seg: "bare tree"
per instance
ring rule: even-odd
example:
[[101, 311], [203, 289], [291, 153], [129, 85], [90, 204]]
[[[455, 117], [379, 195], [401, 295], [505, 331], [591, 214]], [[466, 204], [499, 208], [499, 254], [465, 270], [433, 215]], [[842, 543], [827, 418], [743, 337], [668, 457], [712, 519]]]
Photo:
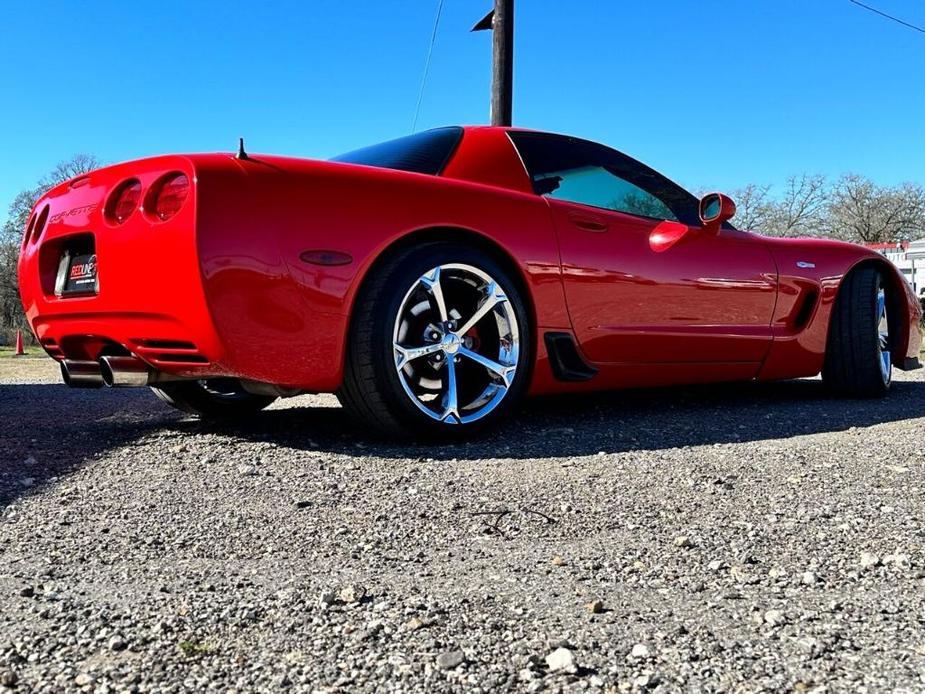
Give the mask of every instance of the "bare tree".
[[773, 211], [773, 204], [769, 196], [770, 185], [763, 185], [749, 184], [745, 187], [735, 190], [731, 194], [736, 204], [736, 212], [734, 223], [738, 228], [766, 233], [769, 229], [769, 220]]
[[835, 184], [827, 210], [826, 228], [829, 236], [854, 241], [870, 243], [896, 242], [906, 238], [914, 238], [925, 234], [925, 190], [921, 185], [908, 183], [892, 188], [880, 187], [868, 179], [856, 174], [846, 174]]
[[772, 212], [768, 222], [772, 234], [782, 236], [816, 236], [823, 233], [823, 223], [825, 219], [829, 193], [825, 176], [801, 174], [803, 175], [788, 177], [782, 196], [772, 207]]
[[788, 178], [781, 196], [774, 196], [770, 185], [750, 184], [732, 193], [737, 205], [737, 212], [734, 222], [738, 227], [759, 232], [771, 236], [816, 236], [823, 233], [823, 223], [827, 209], [828, 191], [826, 180], [822, 175], [803, 175]]
[[28, 326], [23, 314], [18, 290], [17, 269], [20, 242], [33, 206], [38, 198], [49, 188], [100, 166], [99, 162], [93, 155], [79, 154], [68, 160], [61, 162], [33, 188], [22, 191], [16, 195], [10, 205], [7, 219], [0, 231], [0, 343], [9, 340], [15, 329], [22, 329], [28, 335]]
[[753, 230], [771, 236], [824, 236], [861, 243], [892, 242], [925, 236], [925, 188], [918, 184], [908, 183], [893, 187], [882, 187], [857, 174], [847, 174], [831, 184], [822, 175], [803, 175], [789, 177], [779, 196], [770, 186], [751, 184], [734, 192], [738, 210], [734, 221], [740, 228]]
[[88, 172], [100, 167], [100, 161], [93, 155], [78, 153], [73, 156], [69, 159], [58, 163], [52, 171], [38, 183], [40, 188], [49, 188], [60, 183]]

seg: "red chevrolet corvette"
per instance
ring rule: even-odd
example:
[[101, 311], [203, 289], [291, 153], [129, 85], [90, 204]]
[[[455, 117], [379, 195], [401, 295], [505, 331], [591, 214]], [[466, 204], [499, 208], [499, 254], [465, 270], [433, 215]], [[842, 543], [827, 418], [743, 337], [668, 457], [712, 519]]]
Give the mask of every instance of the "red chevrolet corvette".
[[19, 266], [21, 294], [30, 324], [44, 349], [60, 362], [64, 381], [74, 387], [149, 386], [168, 404], [203, 417], [238, 416], [264, 408], [277, 398], [307, 392], [334, 392], [353, 415], [382, 433], [410, 436], [468, 431], [498, 420], [528, 394], [757, 379], [768, 380], [815, 376], [847, 396], [882, 396], [890, 386], [892, 368], [919, 368], [921, 307], [900, 272], [873, 251], [843, 242], [767, 238], [732, 227], [735, 204], [722, 194], [699, 199], [646, 166], [613, 149], [572, 137], [509, 128], [448, 126], [358, 150], [325, 162], [243, 153], [164, 156], [106, 167], [59, 185], [38, 200], [25, 232]]

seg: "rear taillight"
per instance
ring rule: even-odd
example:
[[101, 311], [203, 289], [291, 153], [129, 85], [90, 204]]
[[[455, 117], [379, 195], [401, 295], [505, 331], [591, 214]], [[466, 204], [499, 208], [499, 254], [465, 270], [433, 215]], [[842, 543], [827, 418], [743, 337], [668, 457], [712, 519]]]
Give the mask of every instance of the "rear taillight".
[[23, 247], [26, 245], [32, 232], [36, 219], [36, 215], [37, 214], [33, 213], [30, 218], [26, 229], [23, 238], [22, 243]]
[[105, 208], [105, 216], [110, 223], [120, 225], [124, 223], [138, 206], [141, 199], [142, 185], [137, 179], [129, 179], [118, 186], [110, 196]]
[[166, 221], [175, 215], [181, 208], [189, 194], [190, 184], [188, 177], [182, 173], [173, 173], [167, 175], [154, 185], [149, 196], [149, 203], [145, 207], [148, 213], [160, 221]]
[[49, 213], [49, 206], [47, 203], [39, 213], [36, 219], [35, 224], [32, 230], [31, 241], [33, 244], [38, 241], [45, 227]]

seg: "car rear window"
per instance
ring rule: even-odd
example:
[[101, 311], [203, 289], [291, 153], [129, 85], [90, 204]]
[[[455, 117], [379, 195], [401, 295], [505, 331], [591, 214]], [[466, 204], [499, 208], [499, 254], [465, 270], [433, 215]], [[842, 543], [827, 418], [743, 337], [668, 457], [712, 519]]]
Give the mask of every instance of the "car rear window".
[[445, 127], [430, 130], [366, 147], [334, 157], [331, 161], [364, 165], [431, 175], [440, 175], [461, 139], [463, 132], [462, 127]]

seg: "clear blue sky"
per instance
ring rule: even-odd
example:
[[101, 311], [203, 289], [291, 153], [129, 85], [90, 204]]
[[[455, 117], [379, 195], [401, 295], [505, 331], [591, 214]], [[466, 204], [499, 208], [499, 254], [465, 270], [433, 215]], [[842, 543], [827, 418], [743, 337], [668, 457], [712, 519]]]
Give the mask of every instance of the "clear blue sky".
[[[894, 24], [843, 0], [642, 0], [518, 0], [514, 118], [517, 125], [571, 133], [610, 144], [643, 160], [689, 187], [731, 189], [748, 182], [779, 183], [791, 173], [857, 171], [885, 184], [925, 180], [925, 35]], [[4, 2], [0, 27], [0, 157], [0, 220], [12, 196], [74, 152], [88, 152], [110, 162], [167, 152], [231, 150], [242, 133], [250, 151], [321, 157], [409, 132], [438, 0], [307, 0], [303, 2], [236, 2], [232, 0], [48, 2]], [[486, 121], [490, 75], [490, 34], [467, 31], [491, 5], [491, 0], [446, 0], [417, 128]], [[886, 11], [925, 26], [923, 0], [866, 0]]]

